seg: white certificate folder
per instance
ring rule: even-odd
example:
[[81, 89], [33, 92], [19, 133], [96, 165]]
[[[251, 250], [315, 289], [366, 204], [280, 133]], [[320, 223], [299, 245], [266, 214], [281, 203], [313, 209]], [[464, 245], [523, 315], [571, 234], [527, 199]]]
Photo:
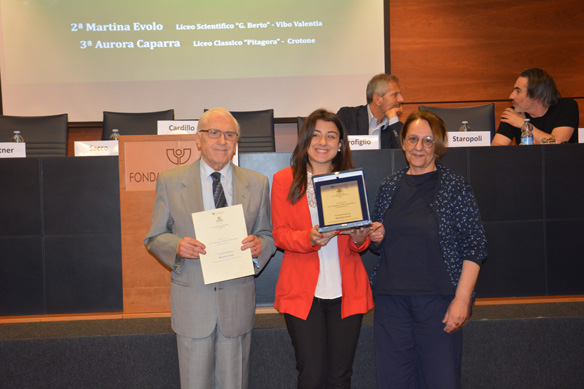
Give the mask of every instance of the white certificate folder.
[[313, 182], [317, 206], [319, 221], [319, 232], [323, 232], [341, 230], [367, 226], [371, 224], [367, 195], [363, 171], [363, 169], [355, 169], [351, 170], [318, 175], [313, 176]]
[[205, 284], [214, 283], [247, 276], [254, 274], [253, 262], [250, 249], [241, 251], [242, 241], [247, 235], [245, 220], [242, 205], [238, 204], [233, 206], [193, 213], [192, 217], [195, 230], [196, 238], [206, 246], [205, 250], [207, 254], [200, 254], [200, 260]]

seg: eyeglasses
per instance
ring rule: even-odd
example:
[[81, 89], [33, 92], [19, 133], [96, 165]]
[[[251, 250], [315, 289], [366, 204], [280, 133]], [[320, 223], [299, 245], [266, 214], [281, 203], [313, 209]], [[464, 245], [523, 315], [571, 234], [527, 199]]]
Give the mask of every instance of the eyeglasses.
[[431, 148], [435, 143], [435, 141], [433, 137], [432, 136], [428, 136], [420, 138], [416, 135], [410, 135], [405, 139], [407, 143], [411, 146], [416, 146], [420, 140], [421, 138], [422, 142], [423, 146], [427, 148]]
[[222, 135], [224, 136], [226, 140], [230, 140], [231, 141], [236, 140], [239, 136], [237, 132], [229, 131], [223, 131], [216, 129], [209, 129], [207, 130], [200, 130], [197, 132], [201, 132], [208, 133], [208, 137], [211, 139], [219, 139]]

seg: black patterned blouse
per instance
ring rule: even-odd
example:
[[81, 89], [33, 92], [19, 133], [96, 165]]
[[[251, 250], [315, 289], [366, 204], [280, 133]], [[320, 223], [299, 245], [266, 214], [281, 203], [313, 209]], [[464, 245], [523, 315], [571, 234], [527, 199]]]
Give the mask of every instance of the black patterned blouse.
[[[452, 284], [456, 287], [461, 274], [463, 261], [468, 260], [476, 263], [480, 266], [487, 256], [487, 242], [484, 229], [481, 220], [479, 209], [470, 185], [460, 176], [443, 166], [436, 164], [439, 172], [439, 183], [433, 200], [430, 205], [438, 223], [439, 243]], [[392, 205], [392, 200], [408, 169], [406, 168], [386, 178], [381, 182], [377, 196], [373, 220], [382, 223], [386, 212]], [[370, 278], [374, 284], [378, 264]], [[383, 249], [383, 241], [377, 246]], [[384, 256], [380, 255], [380, 260]]]

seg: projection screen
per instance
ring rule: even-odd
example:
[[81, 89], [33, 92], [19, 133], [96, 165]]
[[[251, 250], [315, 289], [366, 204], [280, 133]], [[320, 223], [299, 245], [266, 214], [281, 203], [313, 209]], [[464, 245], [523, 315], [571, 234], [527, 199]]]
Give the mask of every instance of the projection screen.
[[335, 111], [341, 106], [365, 104], [365, 85], [371, 76], [384, 71], [384, 8], [382, 0], [101, 0], [0, 0], [0, 63], [2, 106], [4, 115], [42, 115], [68, 113], [70, 122], [102, 121], [102, 111], [137, 112], [154, 111], [174, 108], [176, 119], [193, 119], [201, 116], [203, 109], [218, 106], [237, 111], [274, 108], [276, 117], [304, 116], [320, 106]]

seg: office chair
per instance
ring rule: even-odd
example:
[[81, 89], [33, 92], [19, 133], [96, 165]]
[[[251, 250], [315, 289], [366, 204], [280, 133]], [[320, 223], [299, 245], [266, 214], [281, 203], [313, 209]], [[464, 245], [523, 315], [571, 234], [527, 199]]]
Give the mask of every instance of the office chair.
[[27, 157], [66, 157], [67, 153], [68, 123], [68, 114], [59, 114], [61, 115], [39, 116], [0, 116], [0, 141], [9, 142], [13, 135], [14, 130], [20, 130], [22, 136], [26, 145], [26, 153]]
[[[240, 126], [240, 137], [238, 143], [238, 153], [245, 152], [275, 152], [274, 116], [272, 108], [267, 110], [249, 111], [230, 111], [231, 113], [238, 122]], [[209, 109], [204, 109], [205, 112]]]
[[459, 107], [446, 107], [424, 106], [419, 106], [419, 110], [426, 110], [431, 112], [442, 118], [446, 125], [448, 131], [458, 131], [463, 121], [468, 121], [471, 131], [489, 131], [491, 134], [491, 140], [492, 140], [496, 131], [495, 124], [494, 103], [483, 105]]
[[302, 117], [298, 116], [297, 119], [297, 134], [299, 135], [303, 125], [306, 119], [306, 117]]
[[168, 109], [170, 110], [152, 112], [130, 113], [103, 111], [103, 121], [102, 140], [109, 140], [113, 129], [118, 129], [120, 135], [157, 135], [157, 120], [174, 120], [174, 109]]
[[274, 116], [272, 108], [267, 110], [231, 112], [238, 122], [240, 126], [240, 136], [238, 146], [238, 152], [275, 152]]

